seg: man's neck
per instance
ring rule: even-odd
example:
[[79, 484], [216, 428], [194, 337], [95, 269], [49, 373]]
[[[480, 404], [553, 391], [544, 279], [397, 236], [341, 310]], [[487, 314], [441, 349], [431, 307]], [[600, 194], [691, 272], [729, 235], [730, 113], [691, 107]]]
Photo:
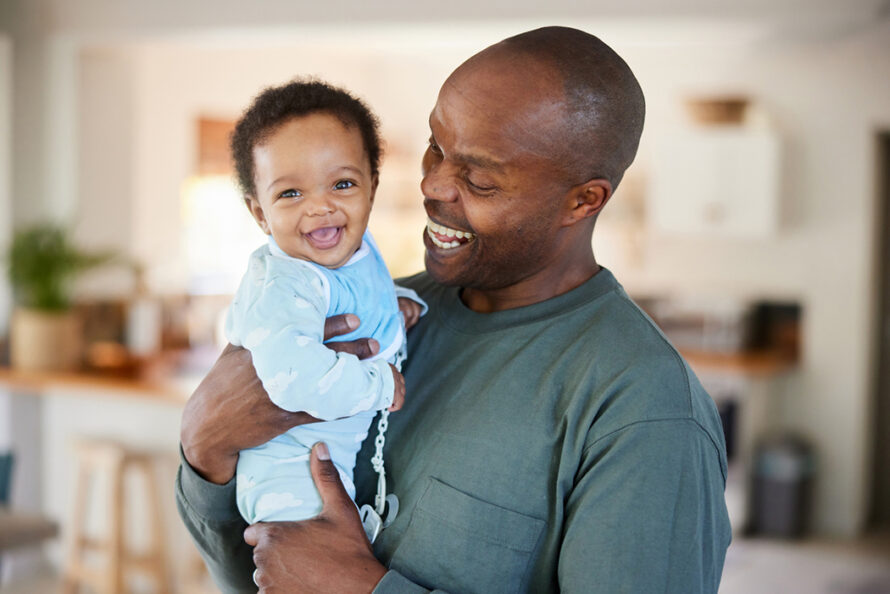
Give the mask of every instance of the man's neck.
[[550, 266], [510, 286], [499, 289], [485, 290], [470, 288], [463, 288], [460, 296], [463, 303], [471, 310], [480, 313], [490, 313], [522, 307], [545, 301], [576, 288], [594, 276], [601, 269], [591, 253], [589, 257], [566, 268]]

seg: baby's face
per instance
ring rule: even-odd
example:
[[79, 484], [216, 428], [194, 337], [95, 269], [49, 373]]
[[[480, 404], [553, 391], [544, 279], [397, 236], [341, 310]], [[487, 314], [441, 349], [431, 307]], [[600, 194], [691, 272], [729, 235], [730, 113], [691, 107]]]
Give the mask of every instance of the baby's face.
[[336, 117], [326, 113], [316, 113], [289, 120], [254, 149], [256, 196], [249, 199], [248, 206], [264, 232], [272, 235], [278, 246], [291, 257], [307, 260], [335, 269], [345, 264], [360, 246], [367, 224], [378, 180], [371, 173], [370, 165], [358, 127], [346, 127]]

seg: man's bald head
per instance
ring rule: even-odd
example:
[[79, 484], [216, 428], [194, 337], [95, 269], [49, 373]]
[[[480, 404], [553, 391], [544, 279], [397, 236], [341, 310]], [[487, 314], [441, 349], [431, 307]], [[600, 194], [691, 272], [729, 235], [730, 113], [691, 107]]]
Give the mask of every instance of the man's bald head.
[[[563, 107], [559, 121], [553, 123], [553, 130], [544, 131], [550, 134], [555, 158], [562, 160], [571, 174], [587, 179], [606, 178], [615, 187], [635, 157], [643, 127], [645, 108], [643, 93], [634, 75], [624, 60], [599, 38], [582, 31], [566, 27], [545, 27], [511, 37], [474, 56], [471, 60], [506, 59], [515, 64], [527, 60], [548, 68], [562, 84]], [[546, 84], [551, 81], [535, 78], [526, 82], [531, 86]], [[536, 69], [523, 69], [531, 79]]]

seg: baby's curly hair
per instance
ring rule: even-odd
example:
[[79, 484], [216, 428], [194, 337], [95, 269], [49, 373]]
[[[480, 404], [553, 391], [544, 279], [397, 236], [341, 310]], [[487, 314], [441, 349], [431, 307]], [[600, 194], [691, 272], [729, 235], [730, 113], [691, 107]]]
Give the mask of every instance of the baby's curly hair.
[[245, 198], [256, 195], [254, 176], [255, 168], [253, 149], [260, 144], [281, 125], [293, 118], [320, 112], [328, 113], [339, 119], [346, 127], [358, 127], [370, 163], [372, 176], [378, 174], [382, 151], [378, 119], [364, 103], [345, 90], [314, 79], [297, 79], [285, 85], [267, 88], [256, 97], [237, 123], [231, 138], [231, 148], [239, 184]]

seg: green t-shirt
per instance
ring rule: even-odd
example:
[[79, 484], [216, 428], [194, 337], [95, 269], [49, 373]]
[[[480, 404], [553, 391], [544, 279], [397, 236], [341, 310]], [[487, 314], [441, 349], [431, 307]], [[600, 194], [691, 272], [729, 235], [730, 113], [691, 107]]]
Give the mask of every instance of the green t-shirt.
[[[717, 409], [680, 356], [605, 269], [580, 287], [540, 304], [491, 314], [474, 313], [460, 302], [458, 288], [438, 286], [425, 273], [402, 281], [429, 303], [430, 311], [409, 334], [409, 359], [404, 370], [407, 388], [405, 408], [391, 416], [385, 452], [389, 488], [400, 497], [400, 514], [373, 546], [378, 557], [390, 570], [375, 592], [420, 592], [437, 589], [450, 592], [716, 592], [731, 532], [723, 498], [726, 469], [724, 442]], [[177, 494], [181, 512], [224, 592], [251, 590], [249, 549], [239, 542], [243, 528], [225, 502], [228, 487], [208, 486], [184, 464]], [[377, 483], [369, 462], [373, 447], [373, 431], [359, 456], [355, 474], [358, 503], [371, 501]]]

